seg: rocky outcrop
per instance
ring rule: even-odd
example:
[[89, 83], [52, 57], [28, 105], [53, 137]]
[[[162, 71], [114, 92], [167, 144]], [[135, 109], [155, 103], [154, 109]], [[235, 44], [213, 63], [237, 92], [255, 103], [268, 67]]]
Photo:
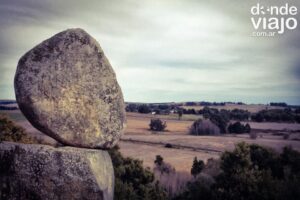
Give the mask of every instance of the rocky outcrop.
[[47, 145], [24, 144], [4, 142], [0, 144], [0, 199], [20, 199], [24, 200], [29, 199], [53, 200], [58, 199], [74, 199], [87, 200], [98, 199], [113, 200], [113, 195], [114, 177], [113, 168], [109, 154], [105, 151], [68, 147], [55, 148]]
[[55, 35], [49, 39], [44, 41], [26, 53], [19, 61], [15, 77], [15, 89], [16, 99], [20, 109], [34, 127], [63, 144], [79, 147], [108, 149], [115, 145], [121, 136], [125, 120], [124, 100], [114, 72], [109, 62], [97, 41], [94, 39], [82, 29], [70, 29]]

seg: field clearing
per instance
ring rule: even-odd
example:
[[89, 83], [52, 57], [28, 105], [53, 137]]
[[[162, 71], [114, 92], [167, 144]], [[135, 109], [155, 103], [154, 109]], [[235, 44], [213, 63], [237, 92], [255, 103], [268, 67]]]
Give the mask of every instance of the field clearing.
[[153, 168], [154, 162], [156, 155], [161, 155], [164, 159], [164, 161], [170, 163], [178, 171], [185, 171], [189, 172], [191, 168], [193, 160], [195, 156], [205, 161], [210, 158], [217, 158], [220, 156], [216, 154], [207, 153], [203, 152], [195, 152], [186, 150], [178, 149], [174, 149], [166, 148], [158, 146], [138, 144], [120, 141], [122, 142], [119, 142], [120, 150], [123, 155], [137, 159], [143, 160], [143, 166]]
[[[192, 125], [193, 121], [189, 120], [185, 120], [185, 117], [180, 120], [172, 115], [157, 115], [147, 114], [131, 113], [127, 113], [127, 126], [124, 134], [152, 134], [152, 131], [149, 130], [149, 123], [152, 118], [160, 118], [167, 123], [166, 133], [165, 131], [164, 134], [187, 134], [190, 126]], [[246, 122], [249, 123], [252, 129], [263, 130], [276, 130], [280, 131], [289, 130], [294, 130], [292, 131], [300, 130], [300, 123], [281, 123], [265, 122], [261, 123], [255, 122]], [[198, 115], [183, 115], [183, 117], [189, 116], [188, 119], [195, 118], [195, 119], [202, 118]]]
[[[237, 135], [205, 136], [194, 136], [188, 135], [188, 130], [193, 122], [192, 119], [198, 119], [199, 115], [183, 115], [182, 120], [178, 120], [178, 116], [174, 114], [172, 115], [159, 115], [132, 113], [127, 113], [127, 127], [123, 136], [119, 144], [120, 150], [123, 155], [143, 160], [145, 166], [152, 168], [156, 155], [161, 155], [165, 161], [169, 163], [177, 169], [175, 170], [189, 172], [191, 168], [193, 159], [196, 155], [200, 159], [205, 161], [209, 158], [215, 158], [219, 157], [220, 152], [233, 149], [235, 144], [244, 141], [248, 143], [253, 143], [272, 148], [279, 151], [284, 147], [288, 145], [299, 151], [300, 151], [300, 141], [293, 140], [291, 136], [289, 140], [283, 140], [281, 136], [275, 136], [271, 134], [279, 131], [296, 130], [300, 130], [300, 124], [284, 123], [260, 123], [250, 122], [251, 127], [258, 133], [263, 135], [263, 138], [259, 137], [255, 140], [250, 139], [248, 134]], [[30, 134], [47, 144], [55, 145], [57, 142], [51, 138], [43, 134], [34, 128], [26, 119], [18, 109], [11, 111], [0, 111], [7, 115], [18, 124], [25, 128]], [[149, 125], [151, 118], [159, 118], [167, 122], [167, 131], [159, 133], [155, 133], [149, 130]], [[173, 148], [166, 148], [164, 144], [170, 143]], [[299, 138], [300, 133], [296, 131], [292, 136], [296, 136]]]
[[223, 136], [203, 136], [181, 135], [171, 135], [154, 134], [150, 135], [125, 135], [121, 138], [129, 141], [131, 140], [142, 141], [160, 144], [164, 144], [168, 143], [176, 145], [182, 145], [194, 148], [209, 149], [213, 149], [219, 151], [232, 150], [235, 144], [243, 141], [250, 144], [258, 144], [266, 147], [270, 147], [275, 149], [279, 151], [285, 146], [291, 146], [295, 149], [300, 150], [300, 142], [293, 140], [287, 140], [267, 138], [258, 138], [255, 140], [251, 139], [247, 136], [236, 137], [227, 135]]

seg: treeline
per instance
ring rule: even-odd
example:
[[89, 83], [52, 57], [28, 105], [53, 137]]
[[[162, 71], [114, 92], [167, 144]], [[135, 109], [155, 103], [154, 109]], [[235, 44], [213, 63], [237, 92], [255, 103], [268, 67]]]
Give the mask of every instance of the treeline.
[[252, 115], [251, 118], [253, 121], [260, 122], [285, 122], [300, 123], [300, 108], [295, 109], [293, 110], [290, 108], [286, 108], [284, 109], [278, 109], [264, 110], [260, 111], [257, 113]]
[[[195, 157], [190, 172], [192, 176], [186, 184], [178, 183], [186, 181], [180, 180], [179, 173], [169, 164], [165, 162], [163, 156], [157, 155], [154, 164], [154, 172], [158, 171], [159, 178], [156, 182], [153, 172], [148, 168], [143, 168], [142, 161], [130, 158], [126, 158], [121, 155], [117, 147], [109, 151], [112, 158], [115, 174], [115, 199], [129, 200], [138, 200], [142, 199], [157, 200], [194, 200], [198, 199], [215, 200], [240, 200], [238, 199], [251, 200], [258, 199], [295, 200], [300, 198], [300, 153], [289, 147], [285, 147], [281, 153], [255, 144], [238, 143], [234, 150], [224, 152], [219, 159], [210, 159], [205, 163]], [[169, 182], [163, 179], [168, 177]], [[168, 190], [175, 187], [176, 190]], [[181, 177], [183, 179], [187, 177]]]
[[283, 102], [271, 102], [270, 105], [271, 106], [285, 107], [289, 106], [288, 105], [287, 103]]
[[4, 106], [0, 105], [0, 110], [18, 110], [18, 107], [12, 106], [14, 107], [10, 106]]
[[194, 180], [189, 182], [185, 190], [172, 199], [179, 200], [192, 200], [196, 199], [217, 200], [241, 200], [239, 199], [250, 200], [260, 199], [293, 200], [300, 199], [300, 153], [289, 147], [285, 147], [281, 153], [277, 153], [276, 151], [253, 144], [249, 145], [245, 143], [239, 143], [232, 152], [227, 151], [222, 154], [219, 162], [214, 162], [215, 164], [219, 163], [218, 166], [214, 166], [215, 169], [213, 173], [204, 169], [210, 169], [213, 167], [209, 165], [209, 161], [204, 167], [202, 162], [195, 159], [191, 171], [192, 175], [195, 176]]
[[[176, 104], [135, 104], [131, 103], [126, 105], [126, 112], [136, 112], [145, 114], [150, 113], [159, 114], [163, 114], [167, 115], [171, 113], [176, 113], [180, 115], [185, 115], [189, 114], [198, 115], [202, 115], [206, 118], [210, 119], [211, 118], [221, 118], [225, 121], [235, 120], [236, 121], [243, 121], [266, 122], [279, 122], [300, 123], [300, 107], [292, 107], [294, 108], [287, 107], [283, 109], [265, 109], [260, 111], [256, 113], [250, 113], [249, 111], [241, 109], [237, 109], [229, 110], [212, 108], [207, 106], [206, 105], [203, 109], [197, 110], [193, 108], [188, 109], [181, 107]], [[273, 105], [277, 105], [282, 107], [284, 103], [270, 103]]]
[[0, 110], [16, 110], [19, 108], [15, 106], [9, 106], [10, 104], [14, 104], [17, 102], [13, 100], [0, 100]]
[[177, 107], [176, 105], [164, 104], [140, 104], [130, 103], [126, 105], [126, 111], [129, 112], [136, 112], [144, 114], [146, 114], [150, 113], [155, 112], [155, 114], [170, 114], [172, 110], [173, 113], [174, 111]]
[[13, 100], [0, 100], [0, 106], [1, 104], [4, 105], [10, 104], [14, 104], [17, 102]]

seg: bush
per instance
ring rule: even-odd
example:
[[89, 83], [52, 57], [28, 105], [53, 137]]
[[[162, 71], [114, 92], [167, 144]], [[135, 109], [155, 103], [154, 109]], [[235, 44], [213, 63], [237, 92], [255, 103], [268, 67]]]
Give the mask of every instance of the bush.
[[300, 199], [300, 194], [299, 186], [300, 180], [300, 154], [290, 148], [284, 148], [283, 153], [279, 154], [272, 150], [256, 145], [249, 145], [245, 143], [238, 144], [233, 152], [225, 152], [221, 157], [221, 168], [223, 172], [217, 178], [216, 190], [221, 191], [218, 195], [220, 199], [268, 199]]
[[15, 124], [14, 122], [7, 117], [3, 115], [0, 115], [0, 142], [3, 141], [8, 141], [26, 143], [34, 143], [38, 142], [33, 139], [34, 138], [29, 137], [24, 128]]
[[189, 131], [190, 134], [195, 135], [215, 135], [220, 134], [220, 129], [213, 123], [209, 120], [205, 120], [199, 119], [195, 121], [194, 122], [190, 128]]
[[169, 163], [165, 163], [162, 156], [158, 155], [156, 155], [156, 160], [155, 158], [154, 165], [155, 163], [154, 171], [158, 171], [162, 174], [166, 173], [167, 174], [173, 173], [175, 172], [175, 168], [170, 165]]
[[150, 130], [155, 131], [164, 131], [167, 126], [166, 122], [162, 122], [162, 120], [161, 120], [157, 118], [158, 119], [151, 119], [149, 126], [150, 126]]
[[256, 145], [250, 145], [243, 142], [236, 145], [233, 151], [227, 151], [222, 154], [220, 160], [220, 172], [213, 180], [210, 175], [203, 179], [202, 176], [194, 182], [190, 182], [184, 192], [176, 197], [175, 199], [182, 200], [206, 199], [213, 200], [251, 200], [262, 199], [266, 200], [271, 199], [282, 200], [291, 199], [295, 200], [300, 198], [300, 192], [299, 188], [300, 180], [300, 153], [288, 147], [284, 148], [282, 153], [280, 154], [273, 150]]
[[193, 163], [191, 170], [191, 174], [195, 177], [199, 174], [201, 173], [201, 172], [204, 168], [204, 162], [201, 160], [197, 160], [197, 157], [195, 157]]
[[164, 145], [166, 146], [164, 147], [169, 148], [173, 148], [173, 145], [169, 143], [168, 143]]
[[242, 133], [249, 133], [251, 132], [251, 128], [249, 124], [248, 123], [245, 125], [243, 125], [243, 124], [239, 122], [235, 122], [235, 123], [229, 125], [228, 128], [228, 132], [231, 133], [241, 134]]
[[208, 119], [213, 123], [219, 127], [220, 131], [220, 133], [226, 133], [227, 127], [227, 123], [229, 122], [229, 118], [227, 114], [228, 113], [223, 112], [222, 113], [214, 114], [209, 115]]
[[251, 139], [256, 139], [257, 137], [257, 133], [255, 132], [250, 132], [249, 135]]
[[283, 135], [283, 139], [285, 140], [289, 139], [290, 135], [288, 133]]
[[143, 168], [142, 161], [130, 158], [124, 158], [119, 151], [119, 147], [115, 146], [114, 148], [109, 150], [109, 154], [110, 154], [114, 169], [115, 177], [114, 200], [138, 200], [145, 199], [154, 200], [158, 199], [159, 200], [163, 200], [167, 199], [167, 195], [165, 191], [159, 185], [159, 183], [154, 181], [154, 175], [149, 168]]
[[176, 170], [168, 163], [164, 162], [162, 157], [158, 154], [154, 163], [155, 164], [153, 169], [156, 180], [158, 180], [162, 188], [164, 188], [167, 192], [169, 197], [171, 198], [180, 193], [185, 189], [187, 182], [191, 180], [191, 177], [189, 173], [185, 172], [176, 172]]

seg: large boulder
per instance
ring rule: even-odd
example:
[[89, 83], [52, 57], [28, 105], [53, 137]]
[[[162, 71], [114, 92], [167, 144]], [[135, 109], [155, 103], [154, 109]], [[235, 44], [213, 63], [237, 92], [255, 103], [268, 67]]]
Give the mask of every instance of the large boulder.
[[101, 200], [112, 200], [113, 196], [114, 176], [112, 163], [109, 155], [106, 151], [100, 150], [94, 150], [71, 147], [64, 147], [56, 148], [46, 145], [24, 144], [6, 142], [0, 143], [0, 199], [40, 199], [45, 200], [49, 199], [53, 200], [60, 199], [82, 199], [90, 200], [94, 199]]
[[25, 54], [19, 61], [15, 77], [15, 89], [16, 99], [20, 109], [29, 121], [35, 128], [64, 144], [78, 147], [97, 148], [107, 149], [115, 145], [121, 136], [125, 120], [125, 107], [122, 93], [117, 81], [116, 76], [109, 62], [100, 46], [95, 39], [94, 39], [82, 29], [69, 29], [55, 35], [49, 39], [44, 41]]

